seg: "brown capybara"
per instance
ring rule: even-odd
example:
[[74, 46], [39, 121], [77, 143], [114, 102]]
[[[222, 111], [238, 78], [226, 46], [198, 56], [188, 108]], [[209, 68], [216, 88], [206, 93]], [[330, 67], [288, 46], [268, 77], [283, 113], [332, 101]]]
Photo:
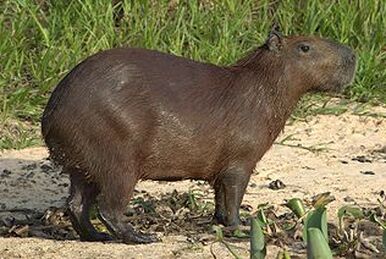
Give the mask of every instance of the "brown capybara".
[[215, 189], [215, 220], [226, 226], [236, 226], [239, 220], [239, 207], [251, 174], [256, 164], [270, 147], [282, 129], [301, 96], [310, 91], [338, 91], [353, 80], [357, 60], [351, 48], [321, 38], [297, 36], [285, 37], [273, 29], [266, 42], [250, 55], [238, 61], [235, 65], [224, 67], [197, 62], [184, 58], [149, 50], [130, 48], [120, 48], [104, 51], [90, 57], [75, 67], [59, 84], [53, 92], [42, 117], [42, 132], [52, 158], [72, 178], [68, 204], [72, 224], [82, 240], [94, 241], [111, 239], [109, 235], [97, 232], [89, 220], [90, 207], [96, 203], [100, 219], [115, 237], [127, 243], [149, 243], [157, 240], [154, 236], [137, 233], [125, 219], [124, 213], [138, 181], [147, 179], [174, 181], [186, 179], [207, 180]]

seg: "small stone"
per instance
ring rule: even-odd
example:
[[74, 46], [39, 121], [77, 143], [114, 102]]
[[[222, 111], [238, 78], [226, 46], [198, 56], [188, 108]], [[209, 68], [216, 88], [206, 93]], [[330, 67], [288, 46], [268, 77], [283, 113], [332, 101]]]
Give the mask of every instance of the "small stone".
[[30, 178], [34, 176], [36, 174], [32, 171], [30, 172], [26, 175], [26, 178]]
[[35, 163], [30, 163], [32, 164], [28, 164], [21, 167], [22, 170], [33, 170], [37, 168], [37, 164]]
[[253, 208], [251, 205], [247, 204], [241, 204], [240, 208], [246, 211], [250, 212], [254, 209]]
[[13, 226], [9, 231], [9, 233], [14, 234], [19, 237], [27, 237], [28, 235], [29, 230], [29, 226], [27, 225], [23, 225], [25, 226]]
[[9, 176], [12, 172], [10, 170], [6, 169], [4, 169], [0, 175], [1, 178], [4, 178]]
[[348, 196], [346, 196], [345, 198], [344, 196], [344, 201], [347, 202], [354, 202], [356, 201], [352, 198]]
[[285, 188], [286, 186], [281, 180], [277, 179], [278, 180], [273, 181], [270, 183], [269, 184], [268, 188], [272, 189], [273, 190], [277, 190]]
[[40, 168], [41, 168], [43, 172], [48, 172], [53, 171], [54, 168], [52, 164], [49, 160], [45, 160], [40, 164]]
[[7, 217], [3, 219], [2, 220], [3, 225], [7, 227], [12, 227], [15, 223], [16, 219], [14, 217], [10, 216]]

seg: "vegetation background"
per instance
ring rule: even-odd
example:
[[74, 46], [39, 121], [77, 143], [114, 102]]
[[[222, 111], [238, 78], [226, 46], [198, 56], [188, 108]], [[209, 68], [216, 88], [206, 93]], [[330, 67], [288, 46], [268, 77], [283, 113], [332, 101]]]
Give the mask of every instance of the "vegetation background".
[[149, 48], [202, 61], [223, 65], [231, 64], [248, 52], [263, 43], [273, 22], [278, 22], [281, 26], [284, 34], [312, 34], [330, 38], [349, 45], [355, 49], [359, 58], [357, 75], [354, 84], [345, 90], [344, 97], [350, 100], [375, 104], [386, 103], [386, 0], [298, 0], [197, 0], [193, 1], [173, 0], [112, 1], [108, 0], [2, 0], [0, 4], [0, 149], [9, 148], [23, 148], [28, 146], [41, 144], [39, 129], [39, 120], [43, 109], [52, 90], [62, 77], [79, 62], [88, 56], [101, 50], [114, 47], [125, 46]]

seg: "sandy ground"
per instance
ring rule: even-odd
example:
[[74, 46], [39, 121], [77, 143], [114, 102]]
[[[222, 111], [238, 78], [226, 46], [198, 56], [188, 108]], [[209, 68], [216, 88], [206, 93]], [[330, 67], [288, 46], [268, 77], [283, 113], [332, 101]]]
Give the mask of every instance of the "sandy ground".
[[[355, 204], [368, 207], [377, 206], [376, 200], [382, 190], [386, 191], [386, 117], [357, 116], [347, 112], [340, 116], [328, 115], [317, 115], [306, 121], [298, 121], [287, 126], [277, 142], [285, 140], [282, 144], [275, 144], [258, 165], [248, 187], [243, 203], [250, 205], [255, 209], [258, 204], [268, 202], [272, 204], [282, 204], [287, 197], [309, 198], [316, 194], [329, 191], [337, 199], [329, 205], [329, 219], [336, 218], [336, 211], [343, 204]], [[51, 168], [46, 160], [47, 152], [45, 148], [34, 148], [18, 151], [7, 151], [0, 154], [0, 220], [12, 214], [26, 209], [44, 211], [50, 206], [63, 207], [68, 191], [68, 178]], [[192, 258], [213, 258], [210, 252], [210, 245], [204, 244], [198, 245], [189, 241], [186, 236], [177, 234], [162, 237], [163, 242], [147, 245], [129, 245], [113, 243], [90, 243], [73, 240], [56, 240], [33, 238], [0, 238], [0, 258]], [[155, 196], [175, 190], [185, 192], [196, 186], [197, 182], [185, 181], [172, 183], [142, 182], [137, 186], [137, 191], [145, 190]], [[232, 258], [220, 244], [212, 246], [217, 258]], [[287, 187], [279, 190], [273, 190], [268, 187], [271, 182], [279, 178]], [[268, 246], [268, 258], [275, 258], [278, 247]], [[377, 113], [386, 115], [386, 108], [377, 107]], [[238, 246], [248, 248], [248, 241], [237, 243]], [[240, 252], [247, 259], [247, 253]]]

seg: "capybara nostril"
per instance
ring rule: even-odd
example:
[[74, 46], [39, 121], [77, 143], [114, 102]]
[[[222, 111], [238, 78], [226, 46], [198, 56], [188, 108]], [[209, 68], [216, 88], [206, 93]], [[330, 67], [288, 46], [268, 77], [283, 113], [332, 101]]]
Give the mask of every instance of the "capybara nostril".
[[356, 62], [356, 55], [351, 48], [349, 48], [345, 46], [342, 47], [343, 51], [343, 58], [349, 62]]
[[351, 53], [349, 56], [349, 59], [350, 61], [355, 63], [356, 61], [356, 54], [352, 52]]

